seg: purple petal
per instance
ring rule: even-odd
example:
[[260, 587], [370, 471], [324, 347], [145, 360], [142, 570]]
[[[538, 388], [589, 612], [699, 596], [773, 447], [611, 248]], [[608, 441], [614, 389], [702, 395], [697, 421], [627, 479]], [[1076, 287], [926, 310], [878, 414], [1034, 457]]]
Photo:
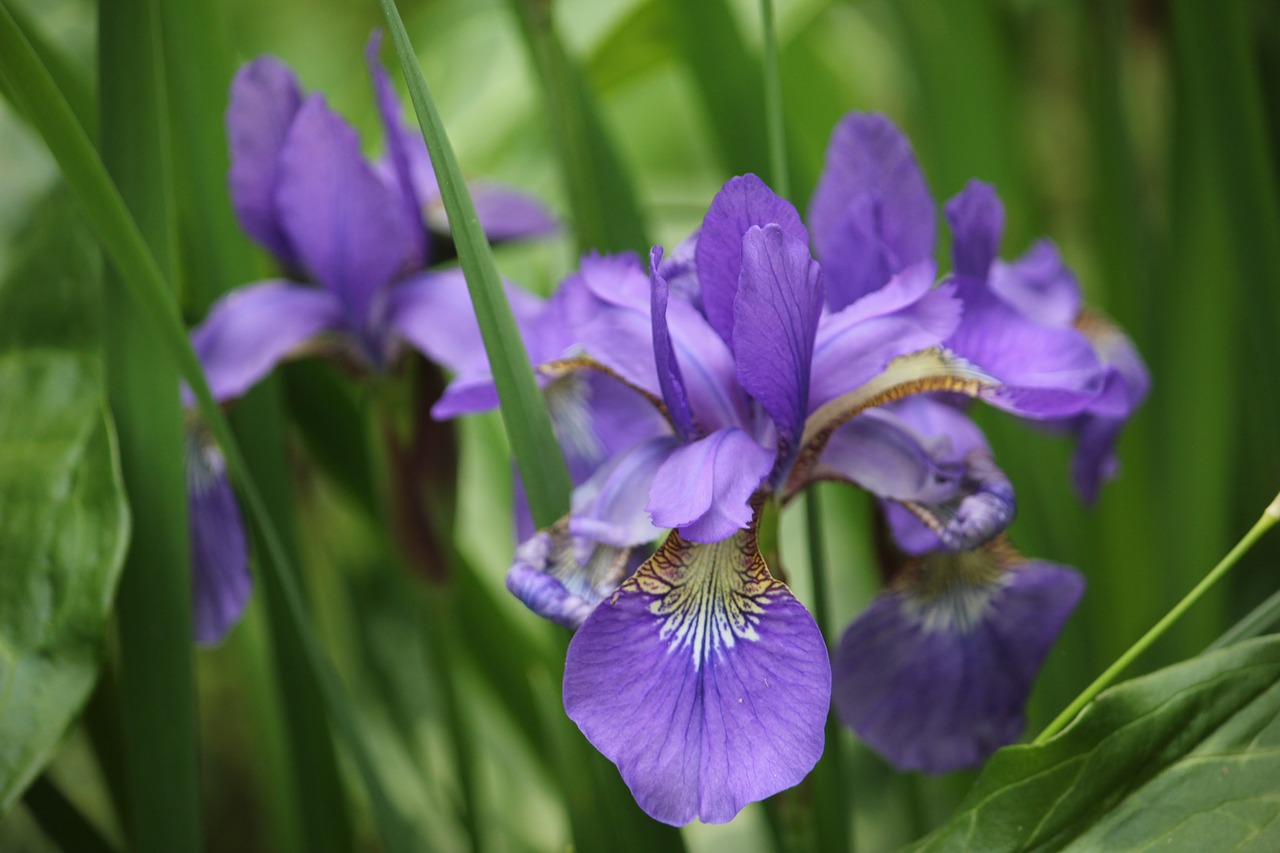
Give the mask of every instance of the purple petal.
[[695, 307], [699, 312], [703, 311], [700, 286], [696, 272], [696, 248], [700, 232], [696, 231], [685, 239], [669, 254], [664, 257], [658, 272], [667, 281], [672, 293]]
[[807, 243], [789, 236], [775, 223], [762, 228], [753, 225], [743, 238], [741, 276], [734, 305], [734, 343], [738, 378], [741, 386], [759, 402], [778, 427], [780, 456], [786, 460], [801, 435], [808, 408], [810, 373], [815, 336], [823, 304], [823, 289], [818, 264], [811, 259]]
[[952, 252], [954, 272], [958, 275], [985, 279], [997, 254], [1004, 227], [1004, 208], [993, 187], [983, 182], [971, 180], [961, 192], [946, 204], [945, 212], [953, 234]]
[[482, 228], [491, 243], [497, 243], [548, 236], [559, 231], [559, 222], [542, 201], [532, 195], [497, 184], [480, 181], [467, 183]]
[[603, 545], [590, 548], [584, 558], [578, 559], [572, 539], [561, 524], [548, 531], [539, 531], [517, 548], [513, 564], [506, 577], [507, 589], [536, 614], [564, 627], [576, 630], [603, 599], [614, 592], [634, 567], [630, 547], [620, 549]]
[[659, 272], [663, 251], [661, 247], [653, 247], [650, 254], [651, 304], [653, 345], [658, 382], [664, 400], [677, 432], [684, 441], [691, 441], [695, 435], [689, 403], [680, 369], [672, 343], [667, 320], [667, 310], [669, 293], [668, 284]]
[[778, 196], [755, 175], [749, 174], [729, 180], [714, 199], [703, 222], [695, 251], [697, 275], [700, 284], [703, 306], [710, 324], [728, 345], [733, 346], [734, 305], [743, 263], [743, 238], [751, 227], [776, 224], [791, 238], [807, 246], [809, 241], [808, 233], [793, 205]]
[[229, 183], [232, 203], [241, 226], [248, 234], [273, 253], [284, 267], [292, 269], [298, 266], [296, 254], [278, 216], [275, 194], [278, 181], [280, 156], [289, 130], [301, 105], [302, 97], [296, 78], [288, 67], [273, 57], [263, 56], [245, 65], [237, 73], [232, 83], [226, 118], [230, 152]]
[[1043, 239], [1033, 244], [1023, 256], [1012, 262], [996, 261], [992, 264], [988, 279], [991, 290], [1022, 314], [1035, 322], [1048, 326], [1066, 327], [1074, 323], [1081, 311], [1082, 301], [1080, 286], [1051, 240]]
[[192, 344], [201, 362], [215, 398], [221, 401], [239, 397], [269, 372], [281, 360], [322, 332], [341, 328], [342, 310], [332, 294], [315, 287], [272, 281], [234, 290], [216, 302], [201, 325], [192, 331]]
[[886, 117], [874, 114], [850, 113], [837, 124], [827, 150], [825, 165], [809, 207], [808, 220], [813, 230], [814, 245], [827, 277], [828, 299], [833, 310], [838, 310], [885, 284], [891, 274], [931, 256], [936, 236], [934, 202], [907, 139]]
[[1025, 562], [1001, 572], [987, 551], [936, 557], [921, 566], [922, 574], [915, 586], [881, 595], [847, 630], [837, 651], [834, 667], [834, 699], [841, 718], [871, 746], [898, 769], [940, 773], [978, 765], [997, 749], [1014, 741], [1023, 730], [1026, 698], [1048, 651], [1083, 592], [1083, 578], [1070, 568], [1042, 562]]
[[190, 520], [194, 638], [200, 645], [218, 644], [242, 615], [252, 588], [252, 580], [248, 564], [248, 546], [241, 513], [226, 475], [223, 457], [216, 447], [195, 434], [187, 434], [185, 455], [188, 507]]
[[661, 531], [654, 527], [646, 510], [647, 500], [654, 477], [662, 464], [679, 445], [672, 435], [660, 435], [643, 441], [626, 451], [614, 456], [573, 492], [569, 531], [575, 536], [616, 547], [626, 547], [656, 541]]
[[775, 452], [758, 444], [748, 433], [736, 428], [726, 428], [674, 451], [658, 470], [649, 493], [648, 509], [656, 526], [679, 529], [684, 538], [697, 542], [713, 542], [721, 540], [746, 527], [753, 516], [749, 501], [774, 464]]
[[812, 361], [812, 382], [809, 408], [813, 410], [834, 398], [865, 383], [885, 370], [892, 360], [909, 353], [936, 346], [952, 334], [960, 323], [962, 306], [949, 286], [933, 288], [935, 267], [930, 260], [906, 268], [880, 289], [838, 312], [824, 316], [818, 326]]
[[404, 209], [404, 221], [410, 225], [408, 238], [410, 248], [406, 263], [407, 268], [418, 268], [426, 262], [428, 247], [428, 237], [423, 216], [423, 202], [415, 186], [413, 142], [417, 135], [408, 133], [402, 123], [400, 102], [393, 85], [379, 58], [382, 36], [376, 29], [371, 35], [366, 48], [365, 59], [373, 82], [378, 113], [383, 126], [387, 157], [390, 161], [397, 191]]
[[697, 817], [707, 823], [728, 822], [747, 804], [799, 783], [822, 755], [831, 675], [824, 641], [812, 617], [783, 584], [771, 578], [757, 549], [753, 533], [743, 532], [718, 544], [690, 545], [676, 533], [613, 596], [594, 610], [570, 643], [565, 667], [564, 698], [566, 711], [596, 748], [613, 761], [642, 809], [658, 820], [679, 826]]
[[397, 193], [383, 183], [363, 157], [355, 131], [339, 116], [328, 109], [321, 95], [306, 98], [289, 132], [280, 160], [280, 176], [276, 199], [282, 223], [307, 270], [339, 298], [353, 327], [362, 330], [369, 318], [371, 303], [381, 288], [403, 271], [413, 251], [412, 225]]
[[1045, 326], [1025, 317], [990, 291], [984, 281], [961, 276], [956, 278], [957, 292], [964, 304], [964, 314], [959, 329], [946, 341], [949, 349], [1000, 381], [1004, 387], [984, 398], [993, 405], [1026, 417], [1040, 419], [1068, 416], [1086, 410], [1102, 388], [1105, 372], [1090, 342], [1076, 329]]
[[[488, 375], [489, 366], [469, 292], [462, 271], [456, 268], [439, 272], [424, 273], [396, 283], [389, 291], [387, 305], [387, 322], [397, 333], [430, 359], [463, 376]], [[544, 305], [543, 300], [508, 282], [504, 282], [504, 291], [523, 338], [532, 328]]]

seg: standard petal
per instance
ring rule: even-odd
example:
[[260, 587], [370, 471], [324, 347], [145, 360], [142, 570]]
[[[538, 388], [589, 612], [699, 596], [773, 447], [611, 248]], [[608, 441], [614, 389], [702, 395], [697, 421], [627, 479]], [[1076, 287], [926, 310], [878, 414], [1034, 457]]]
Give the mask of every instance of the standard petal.
[[1040, 562], [1023, 562], [1001, 570], [991, 551], [929, 557], [911, 586], [881, 595], [847, 630], [836, 653], [834, 668], [834, 701], [843, 721], [898, 769], [940, 773], [975, 766], [1000, 747], [1013, 742], [1023, 730], [1026, 698], [1048, 651], [1083, 592], [1083, 578], [1069, 567]]
[[776, 452], [759, 444], [748, 433], [736, 428], [725, 428], [673, 452], [658, 470], [649, 493], [648, 509], [656, 526], [667, 528], [677, 528], [686, 539], [697, 542], [715, 542], [730, 536], [747, 526], [752, 516], [750, 501], [756, 490], [773, 467]]
[[413, 250], [413, 228], [398, 193], [381, 181], [361, 153], [357, 134], [342, 118], [328, 108], [320, 95], [313, 95], [305, 100], [288, 134], [281, 158], [276, 201], [284, 228], [308, 272], [340, 299], [352, 328], [362, 332], [370, 317], [370, 305], [380, 289], [405, 269]]
[[245, 65], [237, 73], [232, 83], [226, 117], [230, 154], [229, 186], [233, 206], [242, 228], [252, 237], [274, 254], [284, 268], [293, 269], [299, 265], [292, 243], [279, 220], [275, 197], [279, 174], [280, 155], [288, 132], [301, 105], [302, 98], [298, 83], [292, 71], [275, 57], [263, 56]]
[[808, 220], [813, 230], [814, 246], [828, 279], [828, 298], [836, 311], [886, 283], [889, 275], [931, 256], [936, 238], [936, 216], [934, 202], [906, 137], [885, 116], [852, 112], [835, 126], [826, 154], [826, 162], [808, 209]]
[[662, 532], [652, 524], [646, 506], [653, 478], [662, 464], [680, 444], [672, 435], [659, 435], [643, 441], [626, 451], [614, 456], [573, 492], [569, 531], [575, 536], [616, 547], [627, 547], [655, 541]]
[[411, 150], [417, 134], [408, 134], [403, 124], [399, 99], [388, 75], [379, 58], [382, 32], [374, 30], [366, 47], [366, 61], [374, 87], [378, 113], [383, 126], [387, 158], [390, 162], [396, 188], [404, 210], [404, 220], [410, 224], [409, 235], [410, 252], [405, 265], [412, 269], [422, 266], [427, 258], [428, 240], [422, 201], [415, 186], [414, 169], [415, 152]]
[[1047, 326], [1067, 327], [1074, 323], [1083, 308], [1080, 285], [1051, 240], [1042, 239], [1037, 241], [1020, 258], [1011, 262], [995, 261], [991, 266], [988, 281], [991, 290], [1029, 319]]
[[808, 410], [810, 375], [815, 336], [823, 304], [823, 289], [818, 264], [812, 260], [807, 244], [787, 235], [779, 225], [752, 226], [743, 238], [741, 275], [734, 304], [734, 344], [739, 384], [764, 408], [779, 429], [779, 456], [785, 465], [796, 448]]
[[948, 348], [1001, 382], [1003, 387], [985, 399], [993, 405], [1024, 417], [1036, 419], [1058, 418], [1080, 413], [1090, 406], [1102, 389], [1105, 372], [1092, 344], [1077, 329], [1046, 326], [1024, 316], [991, 291], [984, 280], [960, 276], [954, 279], [958, 295], [964, 303], [963, 319], [957, 330], [945, 343]]
[[981, 181], [971, 180], [961, 192], [946, 203], [945, 212], [953, 235], [952, 250], [954, 272], [959, 275], [985, 279], [998, 252], [999, 244], [1004, 228], [1004, 208], [993, 187]]
[[750, 531], [711, 545], [692, 545], [673, 532], [660, 549], [610, 598], [597, 607], [571, 641], [565, 665], [564, 696], [566, 711], [596, 748], [615, 763], [641, 808], [658, 820], [680, 826], [696, 817], [709, 824], [729, 821], [747, 804], [799, 783], [821, 756], [830, 692], [830, 670], [824, 641], [812, 617], [782, 583], [771, 578]]
[[191, 548], [194, 640], [205, 645], [218, 644], [241, 616], [253, 587], [248, 562], [248, 545], [241, 513], [227, 477], [223, 457], [216, 447], [195, 433], [189, 433], [186, 439], [185, 457]]
[[319, 288], [273, 280], [235, 290], [216, 302], [201, 325], [192, 331], [192, 344], [201, 362], [215, 398], [221, 401], [239, 397], [269, 372], [280, 361], [321, 333], [341, 328], [343, 311], [333, 295]]
[[776, 194], [755, 175], [749, 174], [729, 180], [715, 197], [704, 219], [695, 251], [696, 267], [703, 307], [710, 324], [727, 344], [733, 346], [734, 305], [743, 263], [743, 237], [752, 226], [778, 225], [786, 235], [808, 246], [808, 233], [794, 207]]
[[650, 254], [651, 308], [653, 345], [659, 388], [677, 432], [686, 442], [694, 439], [695, 433], [690, 406], [679, 364], [676, 357], [667, 320], [669, 289], [667, 281], [659, 272], [663, 253], [662, 247], [653, 247]]
[[884, 371], [892, 360], [900, 356], [939, 345], [954, 332], [960, 323], [962, 306], [950, 287], [933, 288], [935, 267], [931, 260], [907, 268], [879, 289], [840, 311], [825, 315], [819, 323], [813, 352], [809, 409], [814, 410], [838, 396], [862, 385]]

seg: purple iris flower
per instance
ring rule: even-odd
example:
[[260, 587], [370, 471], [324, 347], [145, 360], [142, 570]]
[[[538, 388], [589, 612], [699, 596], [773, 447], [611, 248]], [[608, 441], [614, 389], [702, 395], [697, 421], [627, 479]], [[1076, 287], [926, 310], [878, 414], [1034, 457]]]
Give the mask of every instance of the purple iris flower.
[[[1013, 493], [980, 437], [912, 430], [915, 399], [942, 409], [933, 415], [971, 425], [960, 409], [916, 395], [938, 393], [981, 399], [1026, 418], [1061, 419], [1079, 415], [1100, 392], [1102, 377], [1033, 375], [998, 347], [970, 361], [942, 346], [960, 329], [964, 307], [954, 282], [936, 286], [933, 262], [880, 248], [887, 277], [876, 286], [830, 296], [797, 211], [751, 174], [729, 181], [714, 200], [694, 243], [665, 260], [661, 248], [652, 251], [647, 276], [635, 258], [589, 258], [551, 299], [527, 315], [522, 328], [545, 388], [572, 376], [603, 377], [626, 387], [663, 417], [613, 444], [624, 448], [579, 472], [570, 517], [521, 544], [507, 586], [537, 613], [578, 630], [569, 646], [564, 686], [565, 709], [592, 742], [616, 764], [643, 809], [663, 822], [729, 821], [744, 805], [799, 782], [821, 755], [832, 680], [824, 642], [811, 616], [764, 564], [755, 540], [762, 503], [788, 500], [815, 479], [857, 482], [904, 510], [927, 538], [925, 548], [945, 548], [961, 554], [928, 575], [944, 610], [962, 595], [971, 620], [926, 619], [931, 643], [955, 643], [975, 660], [995, 666], [993, 647], [968, 639], [975, 625], [1003, 638], [1023, 620], [996, 620], [1010, 593], [1018, 610], [1023, 582], [1039, 576], [1011, 558], [971, 573], [972, 552], [997, 535], [1012, 517]], [[1008, 713], [1019, 714], [1026, 693], [1009, 688], [993, 709], [1000, 719], [972, 719], [981, 702], [952, 707], [962, 715], [949, 727], [924, 728], [926, 736], [968, 738], [970, 759], [1010, 740]], [[486, 366], [479, 360], [464, 365], [435, 412], [447, 417], [494, 405]], [[1040, 585], [1058, 593], [1063, 619], [1079, 596], [1074, 574], [1065, 569]], [[637, 569], [628, 549], [654, 540], [663, 527], [673, 532]], [[1028, 654], [1015, 682], [1028, 684], [1041, 658]], [[898, 707], [926, 713], [922, 703], [895, 693]], [[866, 222], [881, 223], [882, 199], [871, 200]], [[1061, 621], [1043, 632], [1051, 643]], [[891, 609], [910, 611], [905, 597]]]
[[[366, 372], [390, 369], [407, 344], [431, 355], [433, 334], [448, 335], [431, 321], [441, 301], [467, 302], [458, 272], [427, 272], [428, 264], [452, 257], [453, 251], [428, 153], [421, 136], [405, 127], [393, 86], [377, 55], [381, 37], [376, 32], [365, 51], [386, 143], [384, 159], [373, 163], [363, 156], [356, 131], [316, 93], [304, 95], [294, 73], [276, 58], [260, 57], [241, 68], [232, 82], [227, 120], [231, 159], [229, 182], [234, 210], [243, 229], [274, 256], [282, 275], [233, 290], [217, 302], [191, 336], [216, 400], [224, 402], [241, 396], [284, 359], [311, 351], [328, 353]], [[216, 643], [240, 616], [249, 586], [244, 529], [216, 447], [192, 439], [188, 462], [198, 640]], [[471, 188], [481, 223], [493, 243], [545, 235], [557, 229], [556, 221], [537, 200], [497, 185], [478, 183]]]

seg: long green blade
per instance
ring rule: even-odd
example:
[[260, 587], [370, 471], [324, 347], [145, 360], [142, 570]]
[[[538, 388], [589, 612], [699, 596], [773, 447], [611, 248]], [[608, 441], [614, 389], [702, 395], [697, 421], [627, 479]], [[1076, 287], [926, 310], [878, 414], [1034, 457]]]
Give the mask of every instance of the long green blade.
[[413, 850], [405, 834], [402, 820], [392, 806], [337, 676], [312, 628], [292, 572], [279, 569], [291, 563], [228, 424], [214, 400], [159, 267], [121, 197], [73, 113], [5, 8], [0, 6], [0, 72], [10, 84], [24, 111], [41, 135], [81, 203], [98, 238], [119, 271], [136, 305], [192, 390], [201, 413], [224, 452], [231, 473], [241, 489], [270, 557], [266, 565], [277, 570], [294, 629], [302, 640], [307, 665], [315, 672], [328, 710], [366, 786], [387, 850]]
[[483, 232], [455, 156], [393, 0], [380, 0], [430, 154], [459, 258], [466, 279], [499, 396], [506, 431], [521, 474], [535, 522], [540, 527], [548, 526], [568, 512], [571, 482], [533, 375], [528, 356], [505, 297], [489, 243]]

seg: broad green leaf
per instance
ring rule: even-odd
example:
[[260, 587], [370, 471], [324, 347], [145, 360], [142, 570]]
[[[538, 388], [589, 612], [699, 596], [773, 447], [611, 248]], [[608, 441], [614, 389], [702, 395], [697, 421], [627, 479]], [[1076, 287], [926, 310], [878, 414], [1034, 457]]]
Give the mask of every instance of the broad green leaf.
[[91, 693], [102, 658], [108, 617], [123, 559], [129, 525], [111, 423], [106, 417], [101, 359], [97, 352], [96, 260], [79, 224], [58, 204], [39, 213], [35, 227], [24, 238], [26, 252], [0, 286], [0, 814], [5, 813], [53, 755], [67, 727]]
[[1280, 798], [1275, 781], [1280, 778], [1280, 637], [1270, 635], [1190, 660], [1105, 691], [1061, 735], [1041, 746], [1016, 746], [1002, 750], [991, 760], [951, 821], [913, 848], [918, 851], [968, 850], [972, 851], [1129, 850], [1157, 846], [1162, 850], [1273, 850], [1280, 847]]

